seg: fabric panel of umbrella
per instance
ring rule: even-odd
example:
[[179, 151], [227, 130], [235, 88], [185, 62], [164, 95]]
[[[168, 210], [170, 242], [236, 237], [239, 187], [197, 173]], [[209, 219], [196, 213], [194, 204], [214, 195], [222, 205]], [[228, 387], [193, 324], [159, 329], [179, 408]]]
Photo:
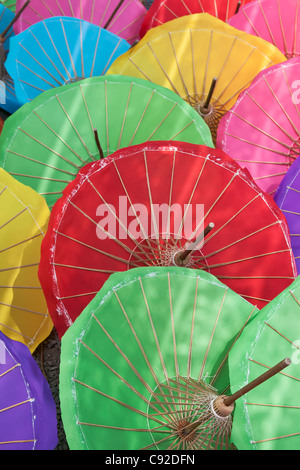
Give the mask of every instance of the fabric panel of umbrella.
[[[84, 20], [110, 31], [132, 44], [139, 39], [139, 31], [147, 10], [143, 4], [138, 0], [47, 0], [47, 2], [39, 0], [31, 0], [30, 6], [20, 16], [14, 27], [15, 33], [19, 34], [29, 27], [45, 19], [53, 17], [63, 16], [76, 18]], [[16, 7], [17, 12], [21, 9], [26, 0], [17, 0]]]
[[267, 303], [293, 281], [296, 271], [286, 221], [271, 197], [263, 195], [248, 173], [243, 171], [232, 159], [219, 150], [178, 142], [167, 143], [163, 141], [144, 144], [122, 149], [106, 159], [85, 166], [79, 173], [76, 179], [67, 186], [62, 197], [57, 201], [51, 213], [48, 230], [43, 242], [39, 276], [47, 300], [49, 311], [58, 332], [61, 337], [112, 273], [145, 266], [178, 266], [209, 271], [232, 289], [260, 308]]
[[222, 119], [218, 129], [216, 145], [248, 169], [256, 182], [265, 192], [274, 195], [283, 177], [300, 153], [300, 127], [299, 88], [300, 58], [294, 58], [260, 73], [248, 88], [240, 96], [235, 104]]
[[199, 0], [196, 2], [193, 0], [179, 0], [175, 2], [171, 0], [154, 0], [143, 21], [140, 32], [140, 37], [142, 37], [146, 34], [148, 30], [152, 28], [182, 16], [199, 13], [207, 13], [218, 18], [223, 21], [226, 22], [238, 11], [241, 6], [252, 0], [240, 0], [242, 1], [234, 0], [216, 0], [212, 2], [211, 0]]
[[237, 400], [233, 423], [232, 440], [240, 450], [298, 450], [300, 443], [300, 427], [299, 423], [300, 401], [300, 368], [299, 364], [300, 334], [299, 320], [300, 298], [300, 277], [298, 277], [291, 286], [286, 289], [257, 315], [253, 322], [246, 327], [229, 354], [229, 366], [231, 390], [235, 390], [251, 378], [269, 369], [275, 361], [286, 356], [290, 357], [291, 363], [288, 370], [279, 374], [260, 388], [247, 394], [243, 400]]
[[[215, 433], [213, 422], [208, 420], [210, 402], [217, 388], [223, 392], [229, 388], [227, 361], [230, 350], [246, 325], [254, 319], [258, 310], [208, 273], [202, 271], [163, 267], [157, 268], [147, 267], [112, 275], [97, 295], [63, 337], [60, 376], [60, 396], [63, 421], [70, 449], [174, 449], [195, 450], [209, 448], [224, 449], [230, 447], [226, 430], [232, 424], [230, 419]], [[198, 425], [195, 430], [187, 432], [188, 426]], [[199, 426], [199, 416], [206, 417]]]
[[300, 53], [300, 38], [299, 29], [300, 25], [299, 6], [299, 0], [257, 0], [251, 2], [240, 9], [239, 13], [229, 20], [229, 24], [236, 28], [246, 32], [260, 37], [275, 45], [288, 59], [298, 56]]
[[41, 241], [48, 227], [49, 210], [44, 199], [30, 188], [21, 184], [2, 169], [0, 169], [0, 202], [1, 206], [0, 219], [0, 248], [1, 258], [0, 281], [0, 330], [6, 335], [13, 339], [24, 343], [33, 352], [38, 345], [50, 334], [53, 324], [47, 310], [46, 301], [38, 277], [38, 269], [40, 258]]
[[[117, 59], [106, 73], [134, 76], [143, 78], [171, 89], [193, 106], [205, 120], [210, 128], [215, 142], [218, 124], [223, 114], [232, 107], [242, 90], [247, 87], [261, 70], [280, 62], [286, 60], [283, 54], [271, 44], [259, 38], [239, 31], [220, 20], [205, 13], [200, 13], [182, 17], [152, 29], [143, 37], [135, 47]], [[201, 47], [196, 46], [201, 43]]]
[[213, 146], [210, 130], [198, 113], [176, 94], [169, 90], [141, 79], [111, 75], [102, 77], [95, 77], [84, 81], [45, 92], [31, 103], [25, 105], [6, 121], [0, 141], [1, 155], [1, 166], [23, 183], [28, 185], [44, 196], [50, 208], [61, 195], [66, 185], [73, 180], [81, 167], [100, 158], [99, 150], [95, 138], [95, 128], [105, 157], [121, 148], [152, 140], [175, 140]]
[[22, 33], [12, 38], [9, 54], [5, 65], [10, 75], [13, 79], [18, 100], [22, 104], [32, 100], [41, 93], [49, 89], [58, 87], [94, 76], [103, 75], [118, 56], [126, 52], [131, 47], [127, 41], [104, 29], [85, 21], [74, 18], [56, 17], [39, 22]]
[[7, 8], [13, 12], [15, 12], [16, 6], [16, 0], [1, 0], [0, 3]]
[[300, 247], [299, 243], [300, 231], [300, 217], [299, 204], [300, 182], [300, 160], [298, 157], [283, 178], [275, 194], [274, 200], [286, 218], [289, 229], [291, 240], [291, 244], [298, 272], [300, 272]]
[[53, 450], [57, 444], [57, 429], [56, 406], [47, 382], [27, 347], [23, 344], [9, 338], [0, 331], [0, 446], [0, 450]]

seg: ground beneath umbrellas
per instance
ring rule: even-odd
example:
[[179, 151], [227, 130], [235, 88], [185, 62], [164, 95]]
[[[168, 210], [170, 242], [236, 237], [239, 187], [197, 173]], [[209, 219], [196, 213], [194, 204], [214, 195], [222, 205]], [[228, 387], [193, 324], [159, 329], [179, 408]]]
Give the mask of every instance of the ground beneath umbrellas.
[[54, 327], [49, 337], [42, 343], [39, 346], [34, 353], [33, 356], [37, 362], [42, 372], [46, 378], [50, 387], [54, 399], [56, 404], [57, 414], [58, 438], [58, 443], [55, 450], [69, 450], [62, 422], [61, 415], [59, 395], [59, 371], [60, 359], [61, 343]]

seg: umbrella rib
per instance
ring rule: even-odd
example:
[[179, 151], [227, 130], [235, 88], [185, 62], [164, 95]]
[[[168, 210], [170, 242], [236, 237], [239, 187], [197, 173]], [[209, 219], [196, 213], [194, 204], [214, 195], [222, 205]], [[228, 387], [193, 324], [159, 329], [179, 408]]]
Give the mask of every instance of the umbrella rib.
[[[148, 383], [144, 380], [142, 376], [134, 366], [130, 360], [113, 339], [95, 315], [93, 312], [92, 316], [110, 341], [117, 350], [121, 355], [135, 375], [140, 381], [149, 393], [152, 394], [152, 390]], [[126, 385], [131, 389], [146, 403], [155, 411], [158, 412], [158, 409], [152, 402], [148, 400], [128, 384], [125, 380], [121, 378]], [[165, 417], [169, 423], [170, 422], [166, 416]], [[108, 369], [110, 367], [107, 365]], [[159, 413], [160, 415], [163, 413]], [[166, 413], [166, 408], [165, 411]]]
[[[59, 103], [60, 106], [71, 125], [74, 130], [76, 134], [83, 146], [86, 151], [86, 152], [91, 160], [95, 160], [93, 156], [88, 147], [80, 135], [76, 127], [71, 119], [65, 108], [61, 102], [58, 95], [55, 95], [56, 98]], [[86, 161], [82, 159], [81, 159], [82, 163], [84, 163], [85, 165]]]
[[57, 1], [59, 0], [55, 0], [58, 7], [60, 11], [62, 16], [67, 16], [63, 10], [59, 2]]
[[84, 63], [83, 46], [83, 38], [82, 25], [82, 21], [80, 21], [80, 40], [81, 64], [81, 78], [85, 79], [85, 68]]
[[150, 418], [151, 419], [162, 425], [166, 426], [167, 424], [157, 418], [151, 416], [146, 413], [123, 402], [91, 386], [81, 381], [80, 381], [74, 377], [73, 380], [74, 382], [87, 388], [92, 391], [97, 393], [104, 397], [109, 399], [118, 404], [146, 418]]
[[[8, 220], [1, 225], [0, 228], [1, 229], [3, 228], [13, 221], [21, 215], [28, 210], [28, 207], [26, 207], [23, 209]], [[4, 190], [0, 193], [2, 194]], [[6, 189], [5, 187], [4, 189]]]
[[289, 291], [289, 292], [298, 305], [299, 306], [300, 306], [300, 302], [296, 297], [292, 291]]
[[107, 12], [111, 3], [111, 0], [108, 0], [106, 3], [106, 4], [103, 14], [101, 18], [98, 26], [101, 27], [103, 27], [106, 22], [106, 20], [104, 24], [104, 19]]
[[130, 85], [127, 101], [125, 109], [123, 120], [119, 137], [118, 142], [117, 150], [119, 150], [121, 146], [122, 136], [123, 138], [123, 133], [127, 116], [130, 99], [132, 91], [133, 83], [133, 81]]
[[18, 444], [23, 443], [29, 443], [34, 442], [35, 444], [36, 440], [37, 439], [30, 439], [28, 440], [21, 440], [5, 441], [1, 441], [0, 444], [1, 445]]
[[44, 233], [40, 233], [38, 234], [33, 236], [27, 239], [23, 240], [22, 241], [9, 246], [4, 248], [0, 250], [0, 253], [2, 253], [9, 250], [19, 246], [23, 244], [31, 241], [42, 235], [43, 237]]
[[252, 316], [257, 309], [257, 308], [258, 307], [254, 306], [244, 324], [238, 333], [229, 349], [223, 359], [215, 374], [213, 378], [210, 382], [210, 385], [212, 385], [216, 380], [221, 371], [225, 364], [227, 359], [229, 356], [230, 352], [241, 335], [245, 328], [249, 322]]
[[72, 69], [73, 69], [74, 77], [76, 79], [78, 79], [78, 77], [73, 59], [73, 57], [71, 53], [69, 45], [66, 34], [64, 25], [62, 19], [60, 19], [60, 21], [64, 37], [65, 43], [69, 57]]
[[[271, 367], [259, 362], [253, 359], [249, 358], [248, 358], [250, 362], [252, 362], [265, 368], [270, 369], [271, 369]], [[278, 373], [285, 377], [290, 378], [297, 381], [298, 382], [300, 382], [300, 378], [295, 377], [290, 375], [283, 372], [280, 372]]]
[[[17, 156], [41, 165], [67, 175], [74, 177], [76, 176], [76, 173], [73, 173], [69, 171], [65, 170], [62, 169], [38, 160], [36, 160], [25, 155], [9, 150], [8, 151], [9, 153], [13, 155]], [[45, 148], [63, 160], [65, 160], [63, 156], [59, 154], [55, 151], [51, 149], [41, 142], [40, 142], [35, 138], [24, 132], [27, 136], [31, 138]], [[23, 131], [20, 127], [19, 130], [23, 132]]]
[[196, 282], [193, 311], [192, 316], [191, 328], [189, 346], [188, 358], [187, 367], [187, 378], [190, 378], [191, 374], [192, 353], [192, 349], [194, 336], [194, 329], [196, 310], [198, 291], [199, 277], [197, 277]]
[[[176, 240], [178, 240], [180, 235], [182, 232], [185, 221], [186, 216], [190, 206], [191, 202], [201, 177], [204, 171], [205, 165], [206, 167], [207, 159], [205, 158], [201, 169], [198, 175], [190, 196], [184, 215], [177, 233], [176, 236]], [[176, 245], [177, 247], [177, 243], [176, 241]]]
[[28, 313], [33, 313], [31, 314], [39, 315], [45, 317], [49, 316], [47, 314], [35, 311], [21, 307], [16, 306], [11, 304], [7, 304], [2, 302], [0, 302], [0, 305], [7, 307], [9, 307], [13, 309], [18, 310], [24, 311]]
[[68, 0], [69, 7], [71, 12], [71, 16], [74, 17], [76, 16], [74, 12], [71, 0]]
[[228, 245], [206, 255], [202, 257], [196, 258], [200, 261], [201, 261], [217, 254], [239, 243], [244, 241], [249, 238], [265, 230], [277, 225], [281, 223], [281, 222], [282, 221], [278, 220], [274, 222], [273, 223], [263, 227], [235, 241]]
[[[82, 161], [78, 153], [62, 138], [36, 111], [33, 111], [33, 113], [60, 141], [72, 152], [75, 157], [77, 157], [82, 163]], [[73, 166], [78, 170], [80, 169], [80, 166], [75, 164], [75, 163], [60, 154], [58, 154], [58, 156], [68, 163]], [[43, 145], [41, 142], [37, 141], [37, 142], [42, 144]], [[46, 148], [50, 150], [50, 148], [46, 147]], [[53, 150], [50, 151], [53, 152]]]
[[173, 341], [174, 361], [176, 376], [176, 377], [178, 381], [179, 373], [179, 367], [177, 355], [176, 341], [175, 326], [174, 316], [172, 300], [171, 282], [170, 278], [170, 274], [168, 271], [168, 290], [169, 294], [170, 312], [171, 317], [172, 333]]
[[295, 409], [300, 410], [300, 406], [285, 405], [277, 404], [273, 404], [259, 403], [245, 402], [244, 405], [264, 406], [266, 407], [275, 408], [291, 409]]
[[[158, 411], [156, 407], [154, 407], [148, 399], [147, 399], [137, 390], [124, 378], [118, 373], [105, 361], [94, 351], [85, 343], [80, 339], [79, 342], [90, 352], [111, 372], [123, 383], [138, 397], [145, 403], [151, 407], [156, 411]], [[147, 385], [128, 359], [124, 353], [122, 356], [135, 374], [143, 384], [145, 386]], [[100, 322], [99, 323], [94, 315], [92, 315], [107, 336], [121, 354], [121, 350], [112, 340], [110, 336], [102, 326]], [[151, 392], [151, 389], [148, 385], [147, 390]]]
[[109, 429], [121, 431], [131, 432], [143, 432], [150, 433], [152, 432], [164, 434], [168, 434], [171, 432], [169, 431], [160, 429], [165, 426], [162, 425], [156, 428], [152, 429], [132, 428], [126, 428], [114, 426], [97, 424], [92, 423], [78, 422], [78, 425], [82, 425], [86, 426], [97, 427], [105, 429]]
[[65, 184], [69, 184], [70, 181], [65, 180], [61, 180], [47, 177], [41, 176], [31, 175], [18, 173], [14, 172], [10, 172], [11, 175], [14, 176], [22, 176], [22, 177], [38, 179], [49, 181], [53, 181]]
[[[144, 237], [147, 241], [148, 246], [151, 252], [152, 248], [150, 242], [147, 237], [147, 234], [142, 224], [134, 206], [132, 202], [126, 187], [116, 163], [113, 159], [113, 163], [119, 179], [124, 190], [127, 198], [130, 204], [130, 207], [142, 231]], [[146, 256], [146, 259], [149, 259], [145, 250], [143, 250], [144, 252], [144, 256]], [[137, 256], [141, 262], [143, 259], [135, 254], [136, 258]], [[132, 254], [136, 253], [133, 250]], [[142, 249], [141, 245], [140, 248]], [[153, 265], [153, 260], [152, 263]]]
[[268, 442], [285, 438], [293, 437], [298, 436], [300, 435], [300, 432], [298, 433], [289, 434], [277, 437], [267, 439], [256, 441], [251, 441], [251, 444], [258, 444]]
[[284, 29], [282, 21], [281, 12], [279, 1], [280, 0], [277, 0], [278, 11], [279, 17], [280, 27], [282, 35], [283, 43], [284, 43], [285, 55], [287, 56], [288, 51], [286, 38]]
[[14, 404], [9, 406], [2, 409], [0, 409], [0, 413], [11, 410], [12, 409], [25, 404], [28, 403], [32, 402], [35, 400], [31, 398], [32, 399], [30, 399], [20, 402]]
[[120, 38], [114, 49], [111, 54], [108, 60], [106, 65], [102, 71], [101, 75], [105, 75], [107, 71], [107, 70], [113, 61], [113, 57], [115, 53], [119, 47], [121, 43], [123, 40], [124, 39]]
[[204, 96], [205, 92], [206, 83], [208, 67], [210, 57], [211, 49], [213, 34], [213, 29], [211, 29], [210, 34], [210, 39], [209, 44], [206, 61], [205, 64], [205, 71], [203, 81], [203, 86], [202, 93]]
[[69, 80], [73, 79], [69, 72], [62, 59], [61, 55], [60, 55], [56, 46], [51, 35], [45, 22], [44, 21], [42, 22], [46, 30], [53, 47], [64, 69]]
[[1, 378], [7, 374], [11, 372], [18, 367], [21, 367], [21, 364], [20, 363], [16, 363], [16, 364], [2, 373], [0, 374], [0, 378]]
[[192, 62], [193, 79], [194, 93], [196, 97], [198, 94], [197, 83], [196, 76], [195, 57], [194, 44], [193, 40], [192, 29], [190, 29], [190, 40], [191, 44]]
[[[43, 77], [20, 61], [18, 60], [15, 61], [29, 71], [34, 75], [44, 82], [52, 88], [54, 88], [58, 86], [56, 85], [51, 82], [47, 80]], [[35, 58], [35, 60], [41, 67], [43, 69], [53, 78], [50, 72], [45, 69]], [[62, 85], [61, 83], [57, 82], [57, 84]], [[30, 85], [30, 82], [29, 83]]]
[[55, 16], [55, 12], [54, 14], [51, 9], [49, 7], [45, 2], [44, 0], [41, 0], [46, 9], [47, 9], [52, 16]]
[[164, 74], [167, 79], [172, 87], [175, 93], [176, 93], [179, 95], [180, 95], [174, 84], [169, 76], [163, 66], [160, 62], [151, 45], [148, 41], [147, 44], [154, 57]]
[[174, 57], [175, 57], [175, 59], [178, 71], [186, 94], [190, 105], [192, 105], [188, 89], [187, 88], [183, 75], [179, 64], [175, 49], [174, 44], [172, 40], [172, 36], [171, 32], [168, 32], [168, 37], [170, 41]]
[[[109, 205], [93, 184], [87, 176], [86, 178], [87, 180], [101, 200], [107, 207], [108, 209], [115, 218], [116, 222], [123, 228], [126, 233], [137, 247], [139, 247], [139, 244], [126, 227], [116, 214], [110, 207]], [[150, 265], [151, 259], [146, 254], [146, 252], [144, 252], [145, 256], [145, 259], [141, 258], [137, 253], [127, 248], [127, 251], [131, 254], [132, 254], [141, 261], [145, 261], [145, 264]], [[121, 243], [118, 239], [114, 237], [114, 239], [117, 243]], [[109, 233], [100, 226], [98, 225], [101, 229], [103, 231], [106, 233]], [[124, 247], [125, 246], [122, 242], [122, 246]], [[149, 263], [146, 263], [148, 259]]]
[[92, 8], [91, 13], [90, 21], [88, 22], [93, 23], [94, 23], [94, 19], [95, 5], [95, 1], [97, 0], [93, 0]]
[[227, 292], [228, 292], [228, 288], [224, 289], [224, 294], [219, 308], [211, 334], [206, 350], [198, 378], [199, 382], [202, 379], [205, 367], [210, 349], [212, 342], [217, 326], [220, 317], [224, 304]]
[[[59, 82], [53, 75], [53, 79], [60, 85], [61, 85], [65, 82], [65, 78], [56, 65], [47, 53], [36, 36], [31, 29], [29, 31], [34, 38], [37, 43], [44, 54], [55, 69], [60, 76], [62, 80], [62, 82]], [[35, 59], [33, 55], [27, 50], [21, 45], [32, 58]], [[47, 73], [51, 76], [52, 76], [47, 69], [45, 69]], [[39, 63], [38, 61], [39, 65], [42, 65]]]
[[96, 58], [98, 50], [100, 39], [102, 30], [100, 27], [98, 34], [96, 43], [95, 48], [93, 60], [90, 73], [89, 75], [91, 78], [94, 74], [94, 69], [96, 61]]
[[143, 111], [139, 121], [133, 134], [128, 145], [129, 146], [131, 146], [140, 127], [146, 113], [147, 112], [153, 97], [156, 90], [153, 90], [147, 103]]
[[107, 270], [101, 269], [91, 268], [79, 266], [70, 265], [58, 263], [53, 263], [53, 266], [68, 268], [79, 270], [84, 270], [90, 272], [95, 272], [112, 274], [116, 272], [112, 270]]
[[[125, 263], [123, 264], [127, 264], [128, 261], [127, 260], [120, 257], [116, 256], [112, 254], [101, 250], [91, 245], [85, 243], [68, 235], [63, 233], [56, 230], [55, 229], [55, 233], [66, 238], [75, 242], [92, 250], [97, 252], [98, 253], [105, 255], [112, 258], [113, 259]], [[137, 264], [134, 266], [138, 266]]]
[[18, 335], [22, 337], [22, 338], [26, 338], [30, 343], [33, 343], [34, 339], [29, 337], [22, 332], [22, 333], [19, 331], [13, 328], [8, 326], [8, 325], [1, 323], [0, 322], [0, 326], [3, 327], [3, 328], [13, 332], [13, 333]]

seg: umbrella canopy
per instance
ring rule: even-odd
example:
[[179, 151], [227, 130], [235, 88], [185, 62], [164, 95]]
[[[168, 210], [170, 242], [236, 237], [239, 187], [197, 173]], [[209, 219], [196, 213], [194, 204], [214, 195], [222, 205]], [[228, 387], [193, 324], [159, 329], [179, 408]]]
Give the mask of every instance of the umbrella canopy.
[[16, 0], [1, 0], [1, 4], [2, 4], [7, 8], [13, 12], [15, 12], [16, 6]]
[[0, 450], [53, 450], [57, 444], [57, 431], [56, 406], [47, 382], [27, 347], [20, 342], [11, 340], [0, 331]]
[[16, 178], [25, 184], [29, 185], [44, 196], [50, 208], [61, 195], [66, 185], [75, 178], [78, 171], [85, 163], [94, 161], [100, 158], [99, 150], [95, 138], [95, 128], [105, 157], [121, 148], [151, 140], [175, 140], [207, 145], [213, 147], [211, 135], [208, 127], [195, 110], [173, 92], [142, 79], [111, 75], [107, 77], [97, 77], [46, 92], [32, 102], [25, 105], [6, 121], [0, 142], [1, 165]]
[[15, 17], [14, 13], [4, 6], [5, 5], [0, 4], [0, 107], [11, 113], [18, 109], [19, 105], [15, 92], [13, 80], [12, 79], [7, 72], [5, 65], [6, 57], [9, 50], [10, 44], [10, 40], [14, 35], [12, 26], [10, 26]]
[[[36, 0], [31, 0], [29, 7], [22, 14], [19, 18], [14, 27], [15, 33], [18, 34], [34, 24], [44, 19], [60, 16], [72, 17], [85, 20], [91, 23], [108, 30], [117, 35], [125, 39], [132, 45], [139, 37], [139, 32], [142, 22], [147, 10], [143, 4], [138, 0], [47, 0], [47, 2]], [[20, 11], [26, 0], [17, 0], [16, 5], [16, 12]]]
[[300, 217], [299, 204], [300, 182], [300, 159], [297, 158], [285, 175], [280, 184], [276, 192], [274, 199], [277, 204], [285, 216], [288, 224], [291, 239], [291, 243], [297, 267], [298, 272], [300, 272], [300, 247], [299, 243], [300, 231]]
[[0, 218], [0, 255], [1, 259], [0, 280], [0, 330], [6, 335], [13, 339], [24, 343], [33, 352], [38, 345], [50, 334], [53, 324], [49, 316], [45, 299], [38, 278], [38, 268], [40, 260], [41, 241], [48, 227], [49, 211], [44, 199], [28, 187], [21, 185], [1, 168], [0, 173], [0, 203], [1, 207]]
[[239, 13], [234, 16], [229, 20], [229, 24], [236, 28], [246, 32], [260, 37], [268, 41], [273, 44], [289, 59], [300, 55], [300, 36], [299, 31], [300, 23], [299, 0], [257, 0], [251, 2], [240, 9]]
[[299, 88], [300, 58], [294, 58], [261, 72], [247, 89], [241, 95], [230, 111], [222, 118], [218, 130], [216, 145], [227, 153], [248, 169], [256, 182], [263, 190], [274, 196], [280, 182], [287, 171], [300, 153], [300, 137]]
[[221, 151], [191, 144], [162, 141], [122, 149], [106, 159], [85, 166], [74, 181], [69, 184], [52, 210], [48, 230], [43, 242], [39, 275], [53, 321], [60, 336], [64, 333], [94, 296], [112, 273], [145, 266], [179, 266], [209, 271], [232, 289], [260, 308], [267, 303], [292, 282], [296, 274], [295, 266], [285, 219], [271, 198], [261, 192], [249, 175]]
[[223, 434], [215, 435], [204, 426], [199, 428], [185, 440], [183, 430], [187, 424], [195, 421], [202, 410], [197, 406], [197, 393], [192, 394], [188, 388], [204, 380], [208, 389], [213, 386], [227, 389], [229, 384], [226, 363], [229, 352], [241, 331], [257, 314], [258, 310], [207, 272], [177, 268], [136, 268], [129, 272], [113, 274], [62, 339], [60, 379], [60, 396], [63, 421], [70, 449], [110, 449], [135, 450], [144, 448], [159, 449], [186, 449], [227, 448], [229, 442], [223, 442]]
[[300, 367], [299, 362], [300, 336], [299, 317], [300, 295], [300, 277], [298, 277], [290, 287], [285, 290], [259, 313], [250, 325], [246, 327], [231, 351], [229, 357], [229, 365], [231, 389], [233, 391], [252, 378], [269, 369], [277, 359], [279, 360], [283, 357], [290, 357], [291, 363], [287, 371], [279, 374], [268, 382], [247, 394], [243, 399], [237, 401], [233, 419], [232, 440], [239, 450], [298, 450], [300, 443], [299, 411], [300, 407]]
[[22, 104], [32, 100], [41, 93], [49, 89], [75, 82], [93, 76], [103, 75], [116, 58], [127, 51], [130, 47], [129, 43], [112, 33], [85, 21], [76, 18], [56, 17], [39, 22], [22, 33], [14, 37], [11, 41], [10, 51], [5, 65], [8, 72], [13, 79], [18, 100]]
[[[140, 77], [169, 88], [184, 99], [202, 115], [210, 128], [214, 140], [219, 122], [224, 113], [232, 107], [242, 90], [247, 87], [261, 70], [285, 60], [284, 55], [271, 44], [259, 38], [239, 31], [220, 20], [205, 13], [182, 17], [152, 29], [139, 42], [135, 47], [117, 59], [108, 70], [107, 74], [119, 74]], [[201, 47], [196, 46], [201, 43]]]
[[175, 2], [172, 0], [154, 0], [151, 5], [143, 21], [140, 32], [140, 37], [142, 37], [146, 34], [148, 30], [152, 28], [182, 16], [198, 13], [207, 13], [218, 18], [223, 21], [227, 22], [237, 11], [241, 6], [252, 0], [216, 0], [212, 2], [211, 0], [199, 0], [196, 2], [193, 0], [180, 0]]

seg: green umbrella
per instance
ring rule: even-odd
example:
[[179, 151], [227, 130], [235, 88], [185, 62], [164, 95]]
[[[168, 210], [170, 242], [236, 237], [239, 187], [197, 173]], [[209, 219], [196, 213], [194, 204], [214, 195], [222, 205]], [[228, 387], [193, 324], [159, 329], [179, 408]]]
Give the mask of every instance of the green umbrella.
[[[60, 381], [60, 396], [63, 421], [70, 449], [132, 450], [137, 449], [185, 449], [228, 448], [228, 430], [231, 424], [231, 417], [215, 431], [211, 422], [198, 422], [199, 414], [210, 411], [210, 402], [217, 392], [224, 392], [229, 386], [227, 359], [230, 350], [246, 324], [254, 320], [258, 310], [207, 272], [178, 268], [136, 268], [124, 273], [113, 274], [93, 300], [70, 327], [62, 338]], [[187, 433], [189, 425], [198, 427]], [[205, 403], [200, 404], [201, 396], [205, 396]]]
[[122, 148], [152, 140], [173, 140], [198, 144], [213, 147], [210, 130], [198, 113], [173, 92], [144, 80], [127, 77], [112, 76], [108, 77], [103, 76], [89, 79], [46, 92], [21, 108], [5, 122], [0, 144], [0, 165], [18, 180], [34, 189], [46, 198], [49, 207], [53, 206], [67, 184], [74, 179], [79, 169], [87, 163], [99, 159], [103, 152], [104, 157]]
[[300, 446], [300, 323], [300, 276], [289, 287], [259, 312], [251, 324], [246, 327], [230, 353], [229, 360], [231, 391], [233, 392], [254, 377], [266, 371], [277, 361], [287, 356], [291, 358], [292, 362], [287, 372], [279, 374], [258, 388], [252, 391], [236, 402], [233, 421], [232, 440], [239, 450], [299, 450]]

